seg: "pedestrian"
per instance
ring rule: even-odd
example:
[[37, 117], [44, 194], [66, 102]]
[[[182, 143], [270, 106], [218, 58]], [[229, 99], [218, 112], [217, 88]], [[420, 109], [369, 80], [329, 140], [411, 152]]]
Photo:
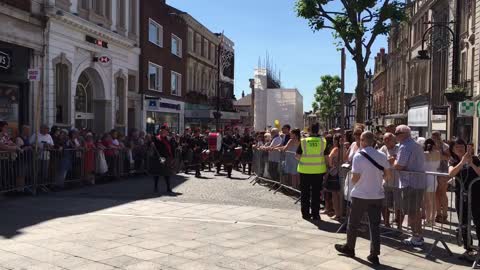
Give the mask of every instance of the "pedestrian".
[[339, 220], [342, 216], [342, 203], [340, 193], [341, 186], [340, 183], [339, 172], [341, 164], [340, 157], [340, 147], [343, 142], [342, 135], [337, 133], [333, 137], [333, 147], [330, 151], [328, 158], [328, 173], [326, 178], [324, 187], [326, 191], [330, 193], [331, 199], [331, 208], [333, 212], [332, 220]]
[[286, 145], [278, 150], [285, 152], [285, 167], [284, 171], [291, 180], [291, 186], [294, 188], [298, 188], [300, 180], [299, 179], [299, 175], [297, 169], [298, 165], [298, 161], [295, 156], [300, 143], [301, 135], [299, 129], [294, 129], [290, 131], [290, 138]]
[[51, 156], [51, 152], [54, 146], [54, 142], [49, 132], [49, 127], [45, 124], [40, 125], [40, 131], [37, 138], [37, 133], [33, 134], [30, 139], [30, 143], [36, 147], [40, 153], [38, 157], [39, 161], [39, 179], [38, 183], [43, 184], [48, 183], [51, 179], [49, 171], [49, 168]]
[[301, 209], [302, 217], [307, 220], [313, 219], [315, 221], [320, 221], [320, 196], [322, 184], [322, 180], [327, 170], [327, 166], [325, 156], [326, 142], [325, 138], [319, 136], [319, 124], [315, 123], [311, 127], [310, 137], [302, 139], [296, 153], [299, 160], [297, 170], [300, 175], [301, 203]]
[[[437, 178], [438, 186], [435, 194], [436, 196], [436, 213], [435, 221], [441, 223], [446, 223], [448, 220], [448, 198], [447, 194], [448, 190], [448, 182], [450, 179], [449, 177], [439, 176]], [[432, 138], [437, 148], [440, 152], [441, 158], [439, 167], [437, 170], [441, 173], [448, 173], [448, 161], [450, 157], [449, 145], [442, 140], [440, 131], [432, 131]]]
[[[434, 175], [428, 174], [430, 175], [426, 175], [426, 187], [424, 200], [425, 220], [425, 226], [431, 227], [435, 226], [435, 217], [436, 213], [435, 204], [435, 198], [436, 190], [438, 186], [437, 177]], [[440, 165], [441, 158], [441, 154], [435, 143], [432, 139], [428, 139], [424, 141], [425, 163], [425, 170], [428, 172], [432, 172], [436, 173]]]
[[0, 121], [0, 169], [7, 171], [0, 176], [0, 191], [3, 191], [11, 187], [16, 184], [14, 179], [16, 178], [15, 166], [15, 161], [17, 154], [17, 152], [22, 151], [20, 147], [16, 145], [10, 137], [8, 130], [8, 122], [4, 121]]
[[[472, 242], [468, 241], [467, 228], [467, 224], [470, 222], [468, 209], [470, 208], [471, 214], [477, 235], [480, 235], [480, 208], [478, 207], [480, 204], [480, 183], [476, 183], [471, 186], [471, 190], [469, 190], [471, 184], [474, 179], [480, 176], [480, 161], [478, 157], [471, 154], [472, 148], [465, 143], [462, 139], [457, 139], [450, 144], [450, 152], [451, 158], [449, 162], [449, 176], [458, 178], [464, 187], [464, 194], [461, 194], [460, 184], [455, 185], [455, 203], [461, 231], [461, 235], [463, 239], [463, 244], [465, 252], [460, 258], [472, 261], [475, 259], [475, 253]], [[465, 196], [465, 192], [471, 192], [471, 201], [469, 202]], [[461, 206], [460, 203], [463, 198], [463, 203]]]
[[272, 140], [270, 143], [267, 147], [268, 155], [268, 172], [272, 180], [279, 182], [280, 178], [279, 170], [280, 154], [276, 149], [277, 148], [281, 146], [282, 146], [282, 139], [280, 136], [279, 131], [276, 127], [271, 130]]
[[[401, 205], [401, 196], [399, 184], [398, 177], [394, 172], [392, 181], [384, 181], [384, 188], [385, 196], [383, 212], [384, 225], [387, 227], [391, 227], [390, 222], [390, 208], [394, 209], [398, 229], [402, 230], [403, 216]], [[399, 147], [395, 135], [392, 133], [388, 132], [383, 135], [384, 144], [379, 151], [385, 154], [389, 161], [390, 165], [393, 165], [395, 160], [398, 153]]]
[[167, 137], [169, 132], [167, 127], [167, 125], [160, 126], [159, 135], [153, 138], [153, 150], [155, 154], [156, 158], [156, 164], [151, 164], [152, 168], [157, 167], [155, 170], [158, 172], [153, 174], [154, 186], [154, 192], [158, 193], [158, 183], [161, 175], [164, 179], [166, 184], [166, 190], [168, 194], [172, 194], [173, 192], [171, 188], [170, 178], [174, 173], [173, 162], [174, 164], [174, 150], [171, 145]]
[[425, 188], [425, 159], [423, 147], [415, 142], [411, 135], [411, 129], [405, 125], [400, 125], [396, 127], [395, 135], [400, 144], [399, 151], [393, 166], [394, 169], [400, 171], [407, 171], [405, 172], [400, 172], [400, 176], [399, 181], [401, 189], [403, 206], [403, 210], [406, 215], [408, 215], [408, 222], [412, 231], [412, 236], [402, 242], [405, 244], [418, 247], [424, 245], [424, 240], [422, 236], [422, 227], [421, 212], [420, 210], [423, 204], [423, 200]]
[[336, 244], [335, 249], [339, 252], [348, 256], [355, 257], [355, 251], [356, 239], [361, 225], [361, 221], [365, 213], [367, 213], [369, 221], [371, 245], [370, 246], [370, 254], [366, 259], [374, 265], [379, 265], [380, 245], [380, 230], [381, 214], [384, 196], [383, 182], [384, 178], [390, 181], [392, 174], [390, 168], [391, 168], [386, 156], [373, 148], [375, 141], [375, 135], [371, 132], [367, 131], [362, 133], [360, 141], [361, 150], [355, 154], [352, 163], [352, 179], [353, 187], [351, 193], [352, 200], [347, 229], [347, 244]]
[[282, 128], [282, 132], [284, 135], [283, 139], [282, 146], [286, 146], [289, 141], [291, 137], [290, 135], [291, 127], [289, 124], [285, 124]]

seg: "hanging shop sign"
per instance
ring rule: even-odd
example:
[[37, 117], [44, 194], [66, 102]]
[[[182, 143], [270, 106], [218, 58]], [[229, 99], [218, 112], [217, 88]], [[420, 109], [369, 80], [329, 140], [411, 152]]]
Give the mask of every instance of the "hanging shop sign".
[[108, 42], [98, 39], [94, 37], [90, 36], [87, 35], [86, 37], [86, 41], [88, 42], [104, 48], [108, 48]]
[[34, 69], [28, 69], [28, 80], [31, 82], [36, 82], [40, 81], [41, 72], [40, 69], [36, 68]]
[[459, 102], [458, 111], [458, 116], [471, 117], [473, 117], [475, 113], [475, 102], [473, 101], [462, 101], [464, 102]]
[[433, 106], [432, 109], [432, 115], [448, 115], [448, 106]]
[[107, 56], [98, 56], [100, 57], [95, 57], [93, 58], [93, 62], [99, 62], [103, 64], [107, 64], [112, 60]]
[[0, 49], [0, 70], [1, 70], [5, 71], [10, 69], [11, 67], [11, 53], [7, 51], [3, 50]]

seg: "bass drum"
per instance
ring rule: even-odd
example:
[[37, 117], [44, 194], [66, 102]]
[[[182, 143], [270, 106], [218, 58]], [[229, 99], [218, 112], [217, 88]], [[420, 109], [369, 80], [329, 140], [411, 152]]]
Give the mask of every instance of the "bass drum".
[[211, 152], [216, 151], [220, 151], [222, 146], [222, 137], [220, 133], [209, 133], [208, 138], [208, 147]]

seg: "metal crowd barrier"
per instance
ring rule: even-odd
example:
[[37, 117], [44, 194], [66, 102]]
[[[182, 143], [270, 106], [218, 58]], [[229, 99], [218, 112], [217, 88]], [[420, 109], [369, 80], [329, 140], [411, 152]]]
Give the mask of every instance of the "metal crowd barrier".
[[[408, 223], [408, 214], [419, 217], [420, 221], [422, 234], [434, 240], [427, 253], [427, 257], [431, 257], [435, 248], [440, 242], [449, 256], [453, 254], [446, 243], [455, 243], [460, 244], [465, 230], [468, 238], [466, 247], [479, 250], [472, 243], [472, 207], [472, 199], [471, 188], [475, 182], [480, 181], [480, 177], [471, 182], [467, 193], [461, 179], [449, 177], [447, 173], [398, 171], [393, 170], [394, 177], [392, 181], [384, 184], [385, 191], [384, 210], [388, 210], [389, 215], [385, 217], [382, 212], [382, 230], [384, 235], [395, 233], [411, 233], [411, 219]], [[278, 163], [268, 162], [268, 152], [258, 149], [254, 149], [253, 156], [253, 171], [255, 178], [251, 181], [254, 185], [258, 183], [266, 183], [270, 186], [270, 190], [279, 190], [285, 188], [300, 192], [297, 187], [292, 185], [291, 176], [285, 172], [286, 153], [282, 153]], [[350, 166], [345, 163], [339, 171], [341, 187], [340, 193], [346, 205], [344, 213], [344, 222], [340, 225], [339, 232], [346, 228], [349, 205], [352, 190]], [[446, 181], [450, 179], [448, 183], [458, 185], [455, 190], [447, 190], [448, 203], [443, 211], [439, 211], [435, 194], [440, 181]], [[413, 188], [408, 189], [401, 189], [399, 183], [400, 176], [410, 179], [421, 179], [416, 183], [411, 181]], [[447, 212], [447, 221], [435, 222], [438, 212]], [[463, 211], [468, 211], [468, 221], [462, 221]], [[459, 200], [460, 205], [455, 205], [456, 197], [462, 194]], [[480, 262], [480, 255], [477, 256], [475, 265]], [[423, 222], [428, 218], [432, 223]], [[467, 208], [463, 207], [464, 202], [468, 204]], [[365, 216], [364, 223], [369, 220]], [[395, 223], [398, 228], [393, 228]], [[276, 167], [271, 168], [272, 164]]]
[[[296, 168], [297, 161], [295, 159], [295, 153], [290, 151], [281, 152], [276, 150], [269, 152], [259, 149], [253, 149], [252, 173], [255, 176], [251, 182], [254, 184], [265, 183], [269, 185], [271, 190], [275, 190], [274, 194], [282, 190], [289, 190], [299, 194], [299, 174], [291, 168]], [[272, 153], [276, 156], [275, 161], [269, 161], [269, 157]], [[298, 203], [300, 199], [299, 199], [294, 203]], [[294, 165], [290, 164], [295, 161]]]
[[66, 183], [79, 182], [83, 182], [94, 184], [97, 179], [106, 177], [117, 178], [138, 174], [146, 174], [148, 171], [148, 158], [147, 151], [141, 152], [135, 152], [135, 156], [129, 148], [115, 149], [86, 149], [82, 148], [74, 149], [59, 149], [37, 150], [32, 148], [14, 152], [0, 151], [0, 194], [15, 191], [29, 191], [34, 194], [38, 188], [47, 190], [51, 187], [55, 187], [62, 188]]

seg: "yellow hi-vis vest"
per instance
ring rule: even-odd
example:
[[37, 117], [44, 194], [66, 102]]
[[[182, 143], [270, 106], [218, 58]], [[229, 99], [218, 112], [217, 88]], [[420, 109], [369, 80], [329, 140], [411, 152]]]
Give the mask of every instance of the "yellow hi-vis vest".
[[301, 140], [302, 154], [298, 164], [297, 171], [303, 174], [322, 174], [327, 172], [327, 168], [324, 153], [326, 145], [326, 140], [321, 137], [309, 137]]

